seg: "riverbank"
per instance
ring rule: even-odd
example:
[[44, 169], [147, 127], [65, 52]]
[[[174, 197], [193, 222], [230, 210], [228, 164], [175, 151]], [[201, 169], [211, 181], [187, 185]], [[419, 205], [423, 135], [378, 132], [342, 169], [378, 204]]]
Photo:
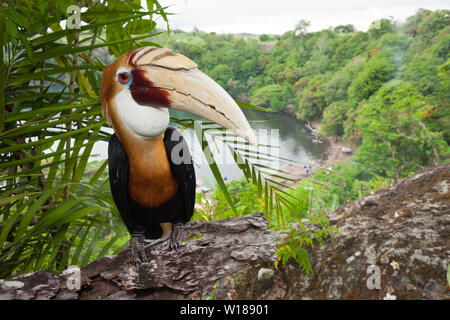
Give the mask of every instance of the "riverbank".
[[306, 128], [310, 130], [315, 137], [317, 143], [323, 143], [324, 141], [328, 142], [330, 146], [324, 155], [323, 160], [306, 165], [294, 164], [290, 164], [283, 170], [288, 172], [293, 177], [289, 177], [295, 180], [294, 181], [281, 179], [277, 181], [289, 187], [291, 187], [298, 183], [301, 179], [307, 178], [313, 175], [322, 168], [327, 169], [338, 163], [350, 159], [354, 152], [347, 144], [339, 140], [337, 136], [319, 136], [320, 128], [320, 123], [311, 121], [306, 124]]

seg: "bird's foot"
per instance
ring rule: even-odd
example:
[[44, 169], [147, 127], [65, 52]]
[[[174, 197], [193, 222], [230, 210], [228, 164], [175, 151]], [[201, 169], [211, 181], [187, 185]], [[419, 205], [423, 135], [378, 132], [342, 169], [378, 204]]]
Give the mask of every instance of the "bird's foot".
[[183, 240], [183, 224], [181, 223], [175, 223], [174, 225], [173, 223], [172, 231], [170, 235], [169, 244], [169, 249], [170, 251], [174, 250], [178, 250], [180, 248], [182, 240]]
[[144, 243], [145, 238], [143, 233], [133, 233], [131, 237], [130, 243], [131, 253], [131, 263], [137, 267], [143, 270], [144, 269], [144, 265], [147, 263], [147, 259], [145, 251], [145, 241]]

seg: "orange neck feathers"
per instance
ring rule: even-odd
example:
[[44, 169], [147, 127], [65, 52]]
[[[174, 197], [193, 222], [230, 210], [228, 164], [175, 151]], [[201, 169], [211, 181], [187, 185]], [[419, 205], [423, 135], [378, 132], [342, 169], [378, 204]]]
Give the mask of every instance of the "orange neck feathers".
[[110, 116], [115, 132], [122, 144], [128, 157], [129, 167], [129, 185], [128, 190], [132, 199], [145, 207], [151, 208], [160, 206], [172, 197], [178, 188], [177, 182], [173, 176], [167, 156], [165, 147], [162, 135], [149, 139], [143, 139], [138, 137], [122, 124], [117, 118], [117, 114], [113, 111]]
[[163, 204], [172, 197], [177, 189], [177, 183], [172, 174], [166, 152], [162, 136], [156, 138], [147, 140], [136, 139], [132, 144], [124, 142], [124, 147], [129, 159], [129, 193], [132, 199], [139, 203], [144, 207], [157, 207]]

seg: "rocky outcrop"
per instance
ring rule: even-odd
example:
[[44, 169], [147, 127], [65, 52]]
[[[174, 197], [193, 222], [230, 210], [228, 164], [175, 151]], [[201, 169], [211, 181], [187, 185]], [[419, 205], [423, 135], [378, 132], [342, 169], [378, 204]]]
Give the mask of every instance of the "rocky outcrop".
[[309, 251], [313, 272], [308, 278], [292, 261], [278, 271], [268, 280], [258, 281], [258, 275], [261, 269], [272, 267], [268, 264], [255, 265], [223, 282], [227, 284], [229, 298], [242, 299], [250, 298], [287, 299], [450, 299], [450, 291], [446, 291], [446, 274], [450, 259], [450, 164], [423, 169], [411, 177], [397, 182], [385, 189], [341, 207], [328, 218], [338, 229], [340, 234]]

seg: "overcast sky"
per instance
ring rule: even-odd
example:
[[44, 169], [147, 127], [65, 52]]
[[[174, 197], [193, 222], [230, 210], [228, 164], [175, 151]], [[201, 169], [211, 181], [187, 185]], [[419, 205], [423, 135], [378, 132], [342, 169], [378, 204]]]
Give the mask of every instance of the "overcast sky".
[[260, 34], [264, 33], [281, 34], [292, 29], [299, 20], [303, 19], [311, 21], [310, 31], [316, 31], [333, 26], [344, 24], [352, 24], [359, 30], [366, 31], [372, 21], [382, 18], [388, 18], [392, 16], [395, 20], [404, 21], [406, 17], [413, 15], [417, 9], [422, 8], [433, 10], [450, 8], [450, 0], [312, 0], [308, 1], [298, 0], [278, 0], [274, 1], [264, 0], [159, 0], [160, 4], [164, 6], [170, 6], [168, 11], [176, 14], [169, 16], [170, 28], [191, 31], [195, 27], [203, 31], [222, 33], [249, 33]]

